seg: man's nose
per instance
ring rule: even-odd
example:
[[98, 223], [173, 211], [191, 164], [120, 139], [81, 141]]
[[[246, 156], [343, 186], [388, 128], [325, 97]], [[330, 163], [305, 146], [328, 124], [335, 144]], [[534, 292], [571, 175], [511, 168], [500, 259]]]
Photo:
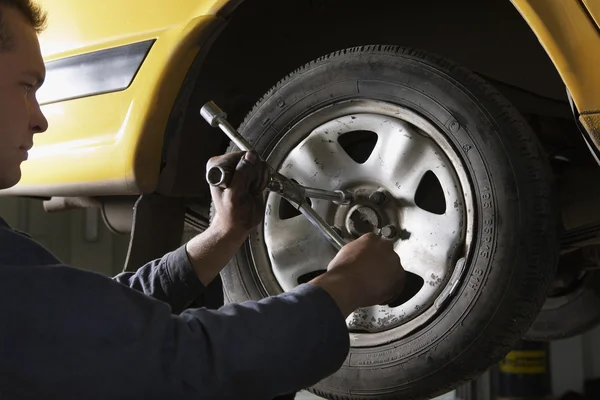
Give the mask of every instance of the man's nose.
[[40, 133], [45, 132], [48, 128], [48, 122], [41, 109], [38, 103], [36, 102], [34, 109], [31, 116], [31, 130], [35, 133]]

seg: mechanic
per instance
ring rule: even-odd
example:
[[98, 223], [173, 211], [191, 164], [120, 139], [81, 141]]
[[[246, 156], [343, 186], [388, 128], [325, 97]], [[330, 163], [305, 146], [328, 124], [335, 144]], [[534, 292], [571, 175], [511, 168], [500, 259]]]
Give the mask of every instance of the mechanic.
[[[404, 271], [391, 243], [369, 234], [345, 246], [329, 264], [327, 272], [287, 293], [257, 301], [226, 305], [217, 310], [189, 307], [218, 274], [260, 222], [263, 214], [264, 164], [252, 153], [238, 152], [210, 159], [209, 165], [235, 166], [231, 187], [224, 190], [211, 188], [216, 214], [209, 228], [179, 248], [131, 273], [123, 273], [113, 278], [64, 265], [52, 254], [25, 234], [14, 231], [0, 218], [0, 399], [152, 399], [156, 398], [269, 399], [311, 386], [340, 368], [349, 351], [349, 336], [344, 319], [356, 308], [386, 303], [403, 289]], [[44, 28], [45, 16], [38, 6], [27, 0], [0, 0], [0, 189], [12, 187], [21, 179], [20, 167], [33, 143], [33, 135], [47, 130], [47, 123], [35, 96], [44, 79], [45, 70], [37, 35]]]

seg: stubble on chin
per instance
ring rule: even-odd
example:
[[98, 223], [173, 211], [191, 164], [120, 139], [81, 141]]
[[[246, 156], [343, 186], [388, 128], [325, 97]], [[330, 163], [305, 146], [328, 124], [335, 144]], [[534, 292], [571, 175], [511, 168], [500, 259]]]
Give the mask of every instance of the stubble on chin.
[[21, 179], [22, 175], [21, 170], [21, 163], [24, 161], [19, 161], [21, 162], [16, 163], [8, 168], [4, 168], [0, 167], [0, 190], [8, 189], [18, 184]]

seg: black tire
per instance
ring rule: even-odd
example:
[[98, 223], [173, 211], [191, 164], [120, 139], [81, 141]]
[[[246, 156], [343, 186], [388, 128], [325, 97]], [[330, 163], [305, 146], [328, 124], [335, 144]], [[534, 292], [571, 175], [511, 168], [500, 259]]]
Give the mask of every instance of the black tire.
[[[475, 199], [476, 223], [473, 246], [466, 265], [466, 277], [443, 312], [421, 329], [398, 341], [370, 348], [351, 348], [348, 358], [341, 369], [309, 390], [328, 399], [425, 399], [444, 393], [476, 376], [503, 357], [527, 330], [541, 308], [557, 262], [558, 250], [558, 215], [551, 173], [534, 134], [518, 112], [492, 87], [471, 72], [439, 57], [420, 51], [390, 46], [365, 46], [339, 51], [307, 64], [281, 81], [260, 100], [241, 125], [240, 131], [262, 155], [267, 154], [291, 125], [312, 111], [338, 101], [360, 98], [383, 100], [408, 107], [426, 118], [444, 132], [460, 155], [470, 178]], [[268, 294], [258, 282], [247, 243], [222, 273], [226, 297], [231, 303], [263, 298]]]
[[552, 341], [569, 338], [583, 333], [600, 324], [600, 273], [593, 271], [587, 273], [584, 278], [566, 292], [555, 296], [549, 296], [533, 324], [523, 338], [532, 341]]

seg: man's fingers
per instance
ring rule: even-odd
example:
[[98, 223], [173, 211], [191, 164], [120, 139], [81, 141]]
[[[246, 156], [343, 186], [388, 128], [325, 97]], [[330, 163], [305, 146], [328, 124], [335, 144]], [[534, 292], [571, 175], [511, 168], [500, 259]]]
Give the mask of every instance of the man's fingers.
[[249, 151], [244, 154], [244, 160], [250, 163], [256, 163], [259, 159], [257, 154], [253, 151]]
[[257, 162], [257, 173], [252, 185], [250, 187], [251, 192], [255, 194], [259, 194], [263, 192], [267, 187], [270, 180], [269, 167], [265, 162]]
[[361, 242], [365, 242], [365, 245], [376, 246], [374, 245], [380, 246], [387, 250], [388, 249], [394, 249], [394, 242], [383, 238], [376, 234], [371, 232], [369, 232], [360, 236], [357, 240], [360, 240]]
[[230, 188], [242, 189], [251, 192], [255, 192], [257, 186], [263, 178], [263, 173], [265, 166], [255, 153], [251, 152], [247, 152], [239, 160], [236, 166], [232, 181], [230, 185]]
[[255, 152], [248, 152], [239, 151], [224, 154], [224, 155], [213, 157], [207, 162], [207, 171], [215, 167], [220, 167], [233, 173], [232, 181], [228, 183], [228, 188], [236, 187], [244, 190], [248, 190], [254, 193], [259, 193], [263, 191], [268, 182], [268, 176], [265, 163], [261, 162], [258, 156]]
[[239, 161], [246, 153], [242, 151], [238, 151], [236, 152], [226, 153], [226, 154], [210, 158], [207, 163], [207, 172], [210, 168], [218, 166], [226, 168], [230, 168], [232, 170], [235, 168]]
[[233, 175], [231, 180], [227, 186], [230, 189], [238, 190], [244, 192], [248, 192], [255, 195], [262, 193], [267, 186], [269, 181], [269, 172], [268, 165], [261, 160], [257, 154], [253, 151], [247, 152], [239, 151], [213, 157], [207, 161], [207, 171], [214, 167], [221, 167], [224, 169], [232, 171]]

